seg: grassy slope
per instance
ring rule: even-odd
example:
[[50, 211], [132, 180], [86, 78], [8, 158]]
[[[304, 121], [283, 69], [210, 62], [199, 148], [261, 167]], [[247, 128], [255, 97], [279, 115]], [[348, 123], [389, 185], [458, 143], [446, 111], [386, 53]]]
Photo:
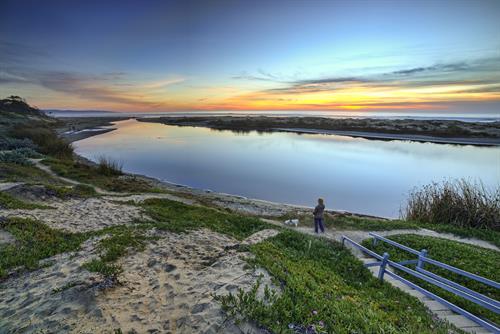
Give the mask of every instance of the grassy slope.
[[29, 209], [27, 210], [36, 209], [51, 209], [51, 207], [49, 206], [24, 201], [12, 196], [9, 194], [4, 192], [0, 192], [0, 209]]
[[240, 215], [202, 206], [187, 205], [179, 202], [163, 199], [147, 199], [142, 205], [148, 215], [155, 220], [154, 227], [174, 232], [184, 232], [190, 230], [201, 228], [208, 228], [216, 232], [226, 234], [241, 240], [265, 228], [276, 228], [275, 226], [266, 223], [257, 218]]
[[[402, 244], [418, 250], [424, 249], [428, 250], [429, 257], [462, 269], [496, 281], [500, 281], [500, 252], [444, 239], [414, 235], [396, 235], [388, 238]], [[500, 323], [500, 316], [496, 314], [441, 289], [433, 286], [416, 278], [411, 278], [411, 280], [467, 310], [474, 314], [484, 316], [492, 320], [497, 323]], [[431, 265], [426, 265], [426, 269], [459, 283], [467, 287], [497, 300], [500, 300], [500, 291], [485, 285]], [[374, 247], [369, 240], [365, 240], [363, 244], [379, 253], [388, 252], [392, 260], [399, 261], [410, 259], [416, 259], [416, 256], [403, 251], [384, 243], [379, 243]]]
[[385, 283], [381, 283], [372, 276], [351, 253], [336, 242], [331, 242], [303, 235], [293, 231], [285, 231], [275, 237], [252, 247], [252, 252], [256, 255], [255, 264], [266, 268], [276, 280], [283, 290], [279, 296], [268, 293], [268, 297], [263, 301], [256, 300], [254, 292], [219, 297], [226, 311], [233, 316], [241, 315], [276, 333], [294, 333], [296, 329], [303, 329], [314, 326], [317, 332], [342, 333], [447, 333], [445, 326], [434, 321], [425, 308], [418, 300]]
[[42, 161], [45, 164], [51, 167], [54, 172], [61, 176], [73, 179], [85, 183], [94, 185], [110, 191], [139, 193], [144, 192], [162, 192], [158, 189], [153, 187], [147, 182], [139, 178], [127, 177], [123, 177], [119, 175], [106, 175], [101, 172], [98, 166], [93, 166], [69, 159], [62, 159], [50, 158]]
[[22, 182], [30, 184], [49, 184], [62, 186], [67, 184], [59, 179], [51, 176], [45, 172], [34, 166], [25, 166], [17, 164], [11, 163], [0, 163], [0, 180], [7, 182]]

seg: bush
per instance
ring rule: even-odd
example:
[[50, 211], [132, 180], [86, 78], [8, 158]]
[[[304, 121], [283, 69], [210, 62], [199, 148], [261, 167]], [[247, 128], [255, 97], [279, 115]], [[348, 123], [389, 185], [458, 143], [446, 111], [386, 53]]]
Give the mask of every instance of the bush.
[[35, 158], [35, 159], [44, 157], [42, 155], [36, 151], [34, 149], [25, 147], [26, 148], [19, 148], [12, 151], [12, 152], [23, 155], [24, 157], [29, 158]]
[[427, 185], [420, 189], [416, 189], [411, 192], [406, 207], [401, 211], [401, 215], [404, 219], [417, 221], [432, 224], [442, 224], [453, 225], [459, 227], [500, 230], [500, 186], [494, 191], [488, 191], [482, 183], [468, 181], [464, 179], [459, 180], [449, 181]]
[[12, 163], [24, 166], [29, 166], [34, 164], [23, 154], [14, 150], [16, 151], [1, 152], [0, 155], [0, 162], [5, 163]]
[[98, 173], [102, 175], [109, 176], [116, 176], [123, 175], [122, 168], [122, 163], [120, 162], [104, 156], [102, 156], [98, 158]]
[[36, 145], [30, 139], [26, 138], [21, 139], [6, 137], [0, 137], [0, 150], [12, 150], [19, 149], [23, 148], [36, 149]]
[[54, 130], [46, 127], [44, 123], [38, 122], [29, 126], [24, 125], [15, 127], [11, 132], [12, 136], [19, 139], [28, 139], [35, 143], [41, 153], [61, 158], [70, 158], [73, 154], [73, 149], [72, 144], [57, 136]]

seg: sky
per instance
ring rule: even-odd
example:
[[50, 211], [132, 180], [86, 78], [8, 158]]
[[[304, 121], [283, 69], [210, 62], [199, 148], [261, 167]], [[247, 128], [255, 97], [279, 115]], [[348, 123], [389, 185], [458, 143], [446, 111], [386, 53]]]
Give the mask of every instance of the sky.
[[1, 0], [0, 5], [0, 97], [17, 94], [42, 109], [103, 110], [137, 112], [207, 110], [290, 110], [397, 111], [403, 113], [410, 110], [500, 114], [500, 0], [400, 1], [298, 1], [202, 1], [130, 0], [108, 1]]

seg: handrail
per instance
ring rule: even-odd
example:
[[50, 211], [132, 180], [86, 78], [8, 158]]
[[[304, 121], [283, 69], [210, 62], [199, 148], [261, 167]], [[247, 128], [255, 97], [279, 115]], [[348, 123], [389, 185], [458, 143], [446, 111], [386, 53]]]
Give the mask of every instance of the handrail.
[[[346, 240], [359, 249], [380, 261], [375, 263], [365, 264], [365, 266], [380, 266], [378, 277], [383, 281], [384, 273], [396, 279], [447, 306], [454, 311], [477, 323], [481, 326], [495, 333], [500, 333], [500, 329], [496, 325], [476, 316], [448, 301], [413, 283], [393, 272], [386, 269], [386, 265], [404, 272], [457, 295], [486, 308], [496, 313], [500, 313], [500, 302], [483, 295], [424, 269], [418, 264], [415, 271], [403, 265], [406, 261], [399, 263], [389, 260], [389, 254], [385, 253], [383, 257], [378, 254], [343, 235], [341, 239], [343, 246]], [[419, 256], [419, 260], [428, 259], [422, 256], [422, 252], [418, 252], [406, 246], [395, 243], [396, 244], [412, 250], [412, 253], [417, 252]], [[390, 240], [373, 233], [369, 234], [375, 237], [379, 237], [381, 241]], [[443, 263], [431, 259], [428, 263], [436, 262], [438, 266]], [[455, 269], [457, 268], [444, 264], [445, 265]]]
[[343, 245], [344, 245], [344, 241], [346, 240], [355, 245], [361, 250], [375, 258], [382, 261], [383, 257], [369, 249], [357, 243], [348, 237], [342, 236], [341, 239]]
[[489, 297], [479, 293], [455, 282], [454, 282], [443, 277], [421, 268], [416, 267], [416, 271], [417, 271], [433, 278], [442, 282], [446, 284], [462, 290], [466, 292], [479, 298], [481, 298], [498, 307], [500, 307], [500, 302]]
[[455, 312], [462, 315], [468, 319], [476, 323], [482, 327], [495, 333], [500, 333], [500, 329], [496, 325], [476, 316], [454, 304], [439, 296], [429, 291], [406, 279], [390, 271], [386, 271], [386, 274], [393, 278], [398, 280], [416, 290], [431, 298], [448, 307]]
[[420, 252], [409, 247], [398, 243], [394, 241], [383, 237], [375, 233], [371, 232], [368, 234], [376, 239], [383, 241], [396, 247], [402, 249], [418, 256], [419, 254], [420, 256]]
[[455, 273], [469, 278], [485, 284], [491, 286], [495, 288], [500, 289], [500, 283], [494, 281], [475, 274], [466, 271], [449, 265], [427, 257], [425, 257], [420, 260], [448, 270], [451, 271]]
[[457, 295], [482, 306], [496, 313], [500, 313], [500, 307], [493, 304], [479, 297], [470, 294], [455, 287], [449, 285], [436, 279], [416, 271], [392, 261], [388, 261], [388, 265], [396, 269], [400, 270], [425, 281]]
[[429, 263], [436, 266], [441, 268], [446, 269], [455, 273], [493, 287], [500, 290], [500, 283], [494, 281], [486, 278], [452, 266], [433, 259], [426, 256], [422, 256], [422, 253], [407, 246], [402, 245], [396, 242], [389, 239], [383, 237], [375, 233], [371, 232], [368, 234], [376, 239], [377, 239], [409, 252], [418, 256], [419, 256], [419, 261]]

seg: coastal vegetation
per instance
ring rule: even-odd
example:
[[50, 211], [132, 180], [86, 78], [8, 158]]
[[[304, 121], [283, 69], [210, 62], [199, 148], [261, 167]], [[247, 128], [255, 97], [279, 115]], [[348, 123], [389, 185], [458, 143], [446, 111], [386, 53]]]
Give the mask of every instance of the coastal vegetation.
[[448, 138], [500, 138], [500, 122], [483, 123], [479, 122], [466, 122], [446, 120], [429, 120], [395, 119], [389, 121], [385, 119], [350, 118], [297, 117], [289, 116], [285, 117], [263, 116], [220, 116], [216, 117], [204, 116], [183, 117], [139, 118], [141, 122], [156, 122], [173, 125], [184, 126], [202, 126], [222, 130], [247, 131], [273, 131], [277, 129], [303, 129], [362, 132], [413, 135], [421, 135]]
[[106, 176], [118, 176], [123, 175], [122, 166], [124, 165], [118, 161], [117, 161], [105, 156], [100, 156], [98, 159], [97, 165], [98, 173], [99, 173]]
[[128, 175], [122, 175], [119, 165], [111, 160], [107, 160], [98, 164], [93, 164], [75, 159], [59, 159], [51, 157], [43, 160], [42, 163], [49, 166], [54, 172], [61, 176], [76, 180], [86, 184], [96, 186], [108, 191], [136, 193], [147, 192], [161, 192], [144, 179]]
[[[500, 281], [500, 268], [497, 263], [500, 263], [500, 252], [454, 241], [439, 238], [407, 234], [390, 236], [389, 239], [393, 240], [399, 243], [417, 250], [427, 249], [429, 257], [439, 261], [487, 278], [496, 281]], [[500, 323], [500, 316], [465, 299], [405, 273], [399, 272], [404, 277], [414, 282], [428, 290], [465, 309], [474, 314], [485, 317], [497, 323]], [[425, 269], [458, 283], [466, 287], [496, 300], [500, 300], [500, 292], [494, 288], [441, 268], [426, 263]], [[386, 252], [390, 255], [390, 259], [397, 262], [407, 260], [416, 259], [416, 256], [386, 243], [379, 242], [376, 246], [373, 246], [371, 240], [367, 239], [362, 244], [380, 254]], [[409, 266], [414, 269], [414, 264]]]
[[150, 225], [156, 228], [173, 232], [186, 232], [193, 229], [206, 228], [221, 233], [229, 235], [237, 239], [241, 240], [265, 228], [277, 228], [267, 223], [256, 217], [250, 217], [213, 208], [197, 205], [188, 205], [180, 202], [164, 199], [147, 199], [141, 205], [149, 217], [153, 219], [154, 223], [148, 221], [144, 222], [146, 226]]
[[[0, 219], [0, 230], [13, 236], [15, 242], [0, 243], [0, 280], [8, 279], [10, 275], [51, 265], [47, 260], [57, 254], [80, 251], [85, 242], [95, 243], [95, 254], [81, 264], [81, 268], [100, 274], [114, 284], [118, 283], [123, 270], [119, 259], [133, 252], [143, 251], [165, 232], [180, 234], [199, 229], [207, 229], [241, 241], [257, 232], [271, 228], [279, 231], [278, 235], [253, 245], [228, 245], [224, 252], [234, 249], [252, 254], [247, 260], [249, 266], [263, 268], [272, 276], [274, 286], [264, 288], [264, 296], [260, 295], [260, 280], [251, 290], [215, 296], [229, 317], [239, 320], [251, 320], [263, 329], [278, 333], [374, 332], [401, 333], [449, 333], [454, 328], [435, 319], [419, 301], [385, 282], [381, 283], [340, 243], [310, 236], [271, 224], [261, 218], [279, 219], [299, 218], [302, 224], [313, 225], [309, 211], [294, 211], [280, 217], [261, 217], [255, 214], [242, 214], [191, 194], [190, 198], [183, 198], [198, 204], [189, 204], [164, 198], [144, 198], [136, 202], [131, 200], [120, 204], [139, 209], [142, 218], [123, 224], [73, 232], [52, 228], [42, 220], [10, 217]], [[135, 194], [163, 192], [145, 179], [124, 173], [120, 162], [102, 157], [94, 164], [73, 154], [71, 144], [58, 137], [55, 128], [59, 123], [31, 109], [26, 109], [26, 113], [0, 123], [4, 130], [0, 142], [0, 174], [3, 181], [22, 183], [24, 191], [41, 192], [43, 196], [63, 201], [95, 197], [96, 201], [104, 199], [102, 190]], [[328, 212], [325, 216], [326, 228], [342, 230], [378, 230], [427, 228], [469, 237], [473, 236], [500, 245], [500, 232], [498, 228], [498, 204], [492, 195], [464, 181], [460, 183], [426, 187], [411, 194], [405, 213], [398, 221], [345, 213]], [[417, 249], [426, 248], [432, 257], [498, 281], [498, 252], [440, 239], [402, 235], [390, 238]], [[14, 188], [0, 192], [0, 209], [52, 209], [39, 201], [26, 200]], [[443, 296], [476, 314], [498, 321], [497, 317], [463, 300], [444, 294]], [[498, 293], [469, 282], [462, 282], [466, 286], [498, 299]], [[380, 244], [373, 248], [378, 252], [389, 251], [393, 260], [407, 256]], [[16, 113], [27, 106], [23, 100], [11, 98], [2, 104], [17, 106]], [[53, 172], [43, 170], [38, 162], [37, 158]], [[68, 283], [59, 289], [69, 289], [76, 283]], [[21, 126], [33, 122], [43, 127]], [[466, 254], [458, 259], [453, 254]], [[72, 180], [59, 179], [59, 175]], [[366, 240], [365, 245], [372, 247]]]
[[0, 222], [0, 228], [12, 234], [17, 239], [15, 243], [0, 244], [0, 279], [4, 277], [8, 274], [10, 269], [18, 268], [21, 270], [34, 270], [41, 266], [40, 260], [47, 258], [60, 253], [75, 251], [79, 249], [82, 242], [88, 237], [83, 234], [77, 233], [70, 233], [51, 228], [40, 222], [32, 219], [16, 218], [3, 218]]
[[49, 206], [36, 203], [27, 202], [23, 200], [17, 198], [5, 192], [0, 192], [0, 209], [47, 209], [52, 208]]
[[406, 207], [402, 210], [402, 217], [407, 220], [416, 221], [429, 224], [442, 224], [465, 228], [489, 229], [500, 231], [500, 185], [494, 190], [488, 190], [481, 182], [472, 182], [461, 178], [460, 180], [448, 181], [439, 184], [434, 183], [412, 191], [409, 196]]
[[99, 242], [97, 249], [100, 257], [83, 264], [84, 268], [92, 272], [97, 272], [103, 275], [103, 276], [117, 280], [117, 275], [123, 271], [120, 265], [116, 264], [116, 261], [121, 257], [132, 251], [139, 251], [143, 250], [148, 239], [144, 234], [143, 231], [133, 226], [116, 226], [98, 231], [94, 234], [105, 236]]
[[242, 320], [247, 319], [255, 322], [272, 333], [435, 333], [448, 333], [447, 325], [436, 322], [422, 304], [415, 298], [408, 295], [386, 283], [381, 283], [369, 273], [353, 255], [338, 243], [303, 235], [294, 231], [284, 231], [277, 236], [252, 246], [251, 251], [256, 255], [252, 263], [268, 270], [282, 291], [278, 294], [267, 290], [263, 299], [257, 297], [258, 285], [248, 292], [241, 291], [237, 294], [217, 297], [229, 316]]

